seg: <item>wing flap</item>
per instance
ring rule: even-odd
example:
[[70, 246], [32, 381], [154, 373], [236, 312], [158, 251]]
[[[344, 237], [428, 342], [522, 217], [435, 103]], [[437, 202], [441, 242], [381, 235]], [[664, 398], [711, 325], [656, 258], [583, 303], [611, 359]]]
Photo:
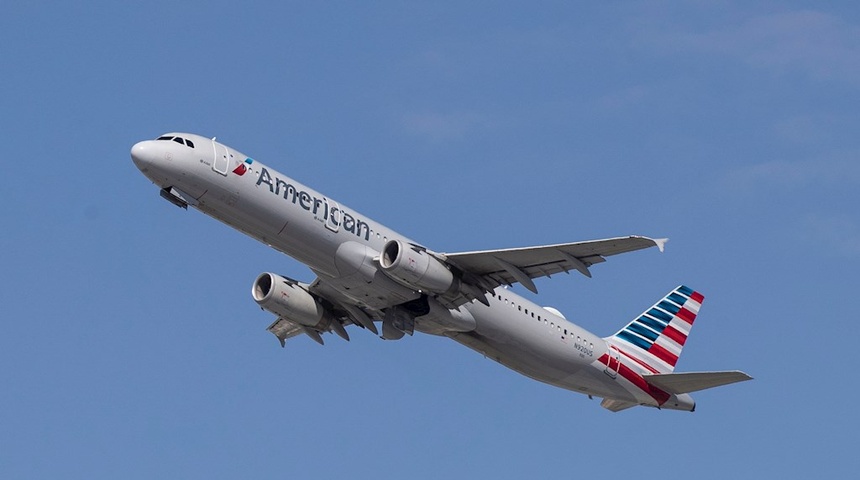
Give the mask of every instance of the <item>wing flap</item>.
[[674, 394], [692, 393], [697, 391], [752, 379], [753, 378], [741, 371], [720, 371], [716, 372], [692, 372], [642, 375], [647, 383], [667, 392]]

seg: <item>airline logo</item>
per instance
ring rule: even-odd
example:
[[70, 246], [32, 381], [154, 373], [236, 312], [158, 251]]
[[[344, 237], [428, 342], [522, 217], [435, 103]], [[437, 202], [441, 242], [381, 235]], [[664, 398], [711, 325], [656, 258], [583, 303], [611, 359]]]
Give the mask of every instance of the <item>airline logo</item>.
[[256, 184], [259, 188], [263, 183], [267, 186], [270, 193], [276, 195], [310, 213], [319, 221], [335, 231], [340, 229], [368, 240], [370, 236], [370, 225], [365, 221], [342, 209], [334, 201], [330, 204], [328, 198], [315, 196], [315, 192], [297, 189], [294, 185], [276, 176], [272, 176], [266, 168], [261, 166]]
[[247, 172], [248, 168], [253, 162], [254, 161], [250, 158], [246, 158], [244, 162], [239, 164], [233, 171], [233, 173], [239, 176], [243, 175]]
[[629, 352], [635, 355], [643, 351], [645, 362], [661, 371], [673, 371], [676, 363], [704, 299], [703, 295], [685, 286], [681, 286], [624, 328], [614, 337], [639, 348]]

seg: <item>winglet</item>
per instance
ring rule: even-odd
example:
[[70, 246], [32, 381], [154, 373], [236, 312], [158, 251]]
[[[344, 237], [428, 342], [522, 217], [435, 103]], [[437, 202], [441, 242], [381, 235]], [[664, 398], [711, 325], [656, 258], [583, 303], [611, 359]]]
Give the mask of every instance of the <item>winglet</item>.
[[670, 240], [667, 238], [661, 238], [659, 239], [652, 239], [658, 248], [661, 253], [663, 253], [665, 248], [665, 244]]

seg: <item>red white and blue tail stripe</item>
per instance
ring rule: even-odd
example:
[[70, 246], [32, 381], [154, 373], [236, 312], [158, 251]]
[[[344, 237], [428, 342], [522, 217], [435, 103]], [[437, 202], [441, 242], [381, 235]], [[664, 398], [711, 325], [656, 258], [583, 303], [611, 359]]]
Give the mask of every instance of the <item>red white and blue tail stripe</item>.
[[623, 354], [653, 373], [668, 373], [673, 371], [704, 299], [703, 295], [685, 286], [679, 286], [661, 300], [607, 340], [620, 349]]

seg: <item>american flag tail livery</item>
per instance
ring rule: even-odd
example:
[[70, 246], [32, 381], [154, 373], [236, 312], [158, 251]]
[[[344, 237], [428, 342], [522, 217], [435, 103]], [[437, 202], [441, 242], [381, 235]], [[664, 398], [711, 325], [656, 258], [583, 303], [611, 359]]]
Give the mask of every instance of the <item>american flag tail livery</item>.
[[643, 367], [652, 374], [672, 373], [704, 299], [703, 295], [685, 286], [679, 286], [611, 337], [606, 339], [611, 346], [618, 349], [622, 355]]

